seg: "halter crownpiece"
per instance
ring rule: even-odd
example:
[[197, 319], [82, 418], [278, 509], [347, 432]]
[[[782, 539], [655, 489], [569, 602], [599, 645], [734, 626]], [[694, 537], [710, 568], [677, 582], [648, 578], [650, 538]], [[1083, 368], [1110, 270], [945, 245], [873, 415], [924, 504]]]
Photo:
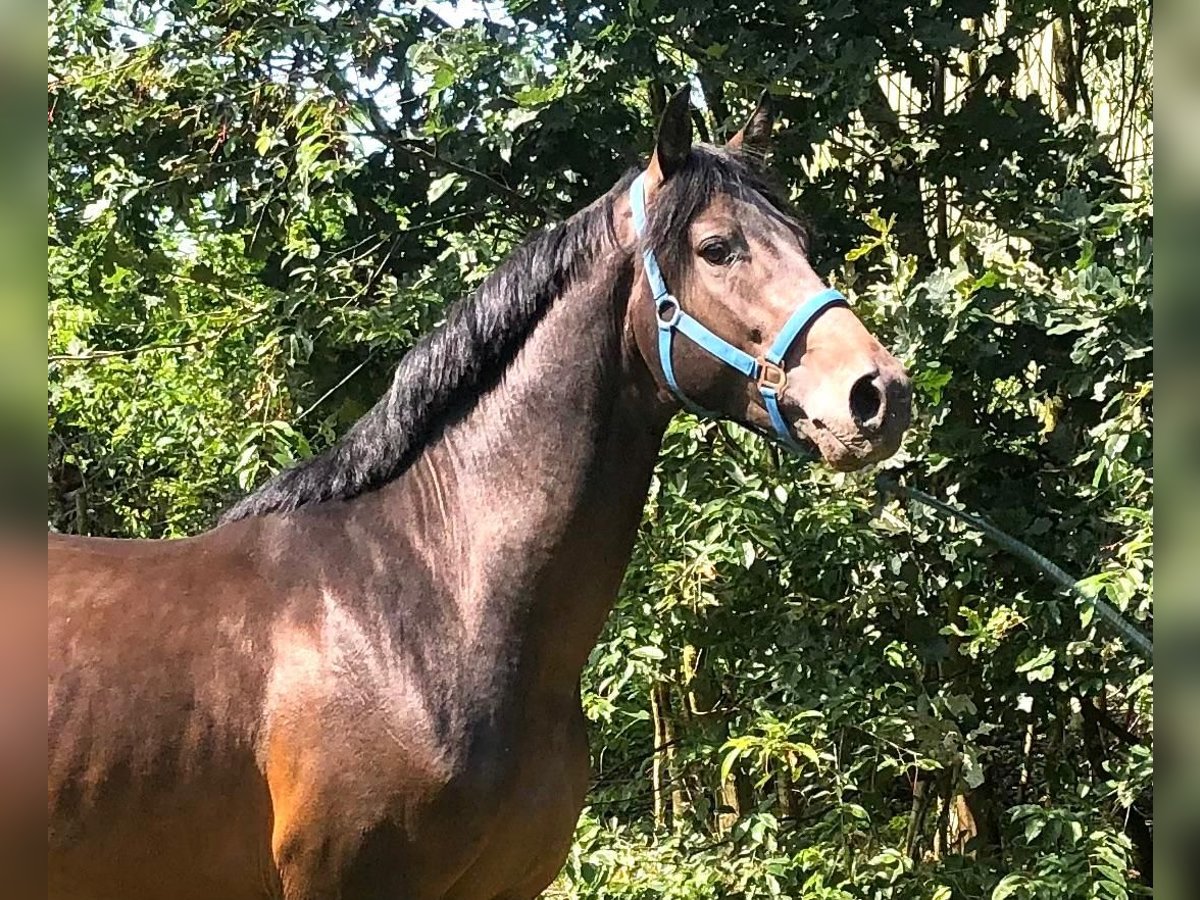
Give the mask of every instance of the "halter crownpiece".
[[669, 388], [683, 404], [697, 414], [715, 418], [719, 416], [691, 402], [677, 382], [673, 367], [672, 352], [675, 333], [680, 333], [709, 353], [756, 383], [776, 435], [779, 440], [795, 451], [802, 450], [780, 410], [779, 399], [788, 384], [783, 360], [791, 347], [823, 311], [833, 305], [849, 305], [845, 296], [835, 289], [827, 288], [801, 302], [785, 323], [765, 354], [756, 358], [720, 337], [682, 310], [680, 303], [669, 291], [654, 253], [644, 241], [647, 221], [646, 196], [646, 175], [643, 171], [633, 182], [630, 193], [634, 226], [639, 238], [643, 239], [642, 254], [645, 272], [653, 295], [658, 326], [658, 344], [660, 364]]

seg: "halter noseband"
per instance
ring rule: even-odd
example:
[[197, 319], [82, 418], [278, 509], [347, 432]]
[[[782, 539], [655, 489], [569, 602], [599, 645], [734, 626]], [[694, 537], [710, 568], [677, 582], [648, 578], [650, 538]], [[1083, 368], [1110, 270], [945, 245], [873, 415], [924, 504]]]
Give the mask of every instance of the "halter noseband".
[[788, 319], [765, 354], [757, 359], [721, 338], [681, 309], [679, 301], [669, 291], [653, 251], [644, 241], [647, 219], [645, 182], [647, 177], [643, 171], [633, 182], [630, 195], [635, 231], [643, 240], [642, 253], [645, 271], [653, 294], [658, 331], [658, 345], [661, 368], [671, 390], [680, 401], [695, 413], [711, 417], [720, 417], [692, 403], [679, 386], [674, 373], [672, 354], [674, 335], [679, 332], [713, 356], [756, 382], [776, 436], [793, 450], [801, 450], [780, 410], [779, 399], [788, 384], [783, 360], [794, 343], [823, 311], [832, 305], [848, 305], [845, 295], [829, 287], [804, 300]]

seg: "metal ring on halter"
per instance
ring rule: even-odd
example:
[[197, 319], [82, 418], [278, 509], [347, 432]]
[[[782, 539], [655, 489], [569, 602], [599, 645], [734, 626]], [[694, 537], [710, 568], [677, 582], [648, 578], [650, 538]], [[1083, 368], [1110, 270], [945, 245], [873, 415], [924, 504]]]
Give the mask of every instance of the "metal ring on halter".
[[[668, 294], [656, 299], [656, 316], [660, 328], [666, 329], [673, 328], [677, 323], [682, 312], [680, 304], [676, 298]], [[664, 317], [664, 312], [669, 312], [669, 316]]]
[[756, 361], [759, 368], [756, 380], [760, 391], [765, 388], [772, 389], [781, 394], [785, 390], [787, 383], [787, 376], [786, 371], [783, 367], [772, 362], [764, 357], [759, 357]]

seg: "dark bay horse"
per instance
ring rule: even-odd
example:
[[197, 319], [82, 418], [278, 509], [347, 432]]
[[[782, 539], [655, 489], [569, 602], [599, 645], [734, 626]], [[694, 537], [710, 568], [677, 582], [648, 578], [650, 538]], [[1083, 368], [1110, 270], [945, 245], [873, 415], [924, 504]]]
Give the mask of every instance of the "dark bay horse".
[[681, 92], [667, 106], [650, 163], [565, 223], [531, 238], [400, 363], [391, 390], [334, 447], [281, 473], [231, 509], [217, 528], [183, 541], [133, 541], [51, 536], [49, 551], [49, 896], [61, 900], [333, 900], [523, 900], [537, 896], [555, 876], [566, 855], [588, 782], [588, 754], [578, 681], [627, 566], [663, 431], [682, 401], [816, 449], [835, 468], [852, 469], [893, 454], [909, 421], [910, 390], [902, 368], [809, 266], [805, 234], [754, 162], [771, 126], [765, 105], [726, 147], [693, 146], [687, 96]]

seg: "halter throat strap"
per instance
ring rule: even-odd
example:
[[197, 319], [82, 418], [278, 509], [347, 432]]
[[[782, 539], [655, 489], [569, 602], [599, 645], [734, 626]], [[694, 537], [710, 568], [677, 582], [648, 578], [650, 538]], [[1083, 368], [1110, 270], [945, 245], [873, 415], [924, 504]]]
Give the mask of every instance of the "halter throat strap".
[[682, 309], [678, 300], [670, 293], [653, 250], [646, 241], [647, 217], [646, 192], [646, 173], [642, 172], [632, 183], [630, 195], [634, 227], [640, 239], [643, 265], [652, 293], [658, 330], [658, 348], [660, 365], [670, 390], [689, 409], [699, 415], [716, 418], [720, 416], [693, 403], [679, 386], [673, 367], [673, 347], [675, 334], [681, 334], [716, 358], [756, 383], [777, 439], [796, 451], [802, 450], [780, 409], [780, 399], [787, 382], [784, 360], [792, 346], [823, 311], [833, 305], [848, 305], [845, 296], [835, 289], [827, 288], [801, 302], [789, 317], [764, 355], [756, 358], [717, 335]]

